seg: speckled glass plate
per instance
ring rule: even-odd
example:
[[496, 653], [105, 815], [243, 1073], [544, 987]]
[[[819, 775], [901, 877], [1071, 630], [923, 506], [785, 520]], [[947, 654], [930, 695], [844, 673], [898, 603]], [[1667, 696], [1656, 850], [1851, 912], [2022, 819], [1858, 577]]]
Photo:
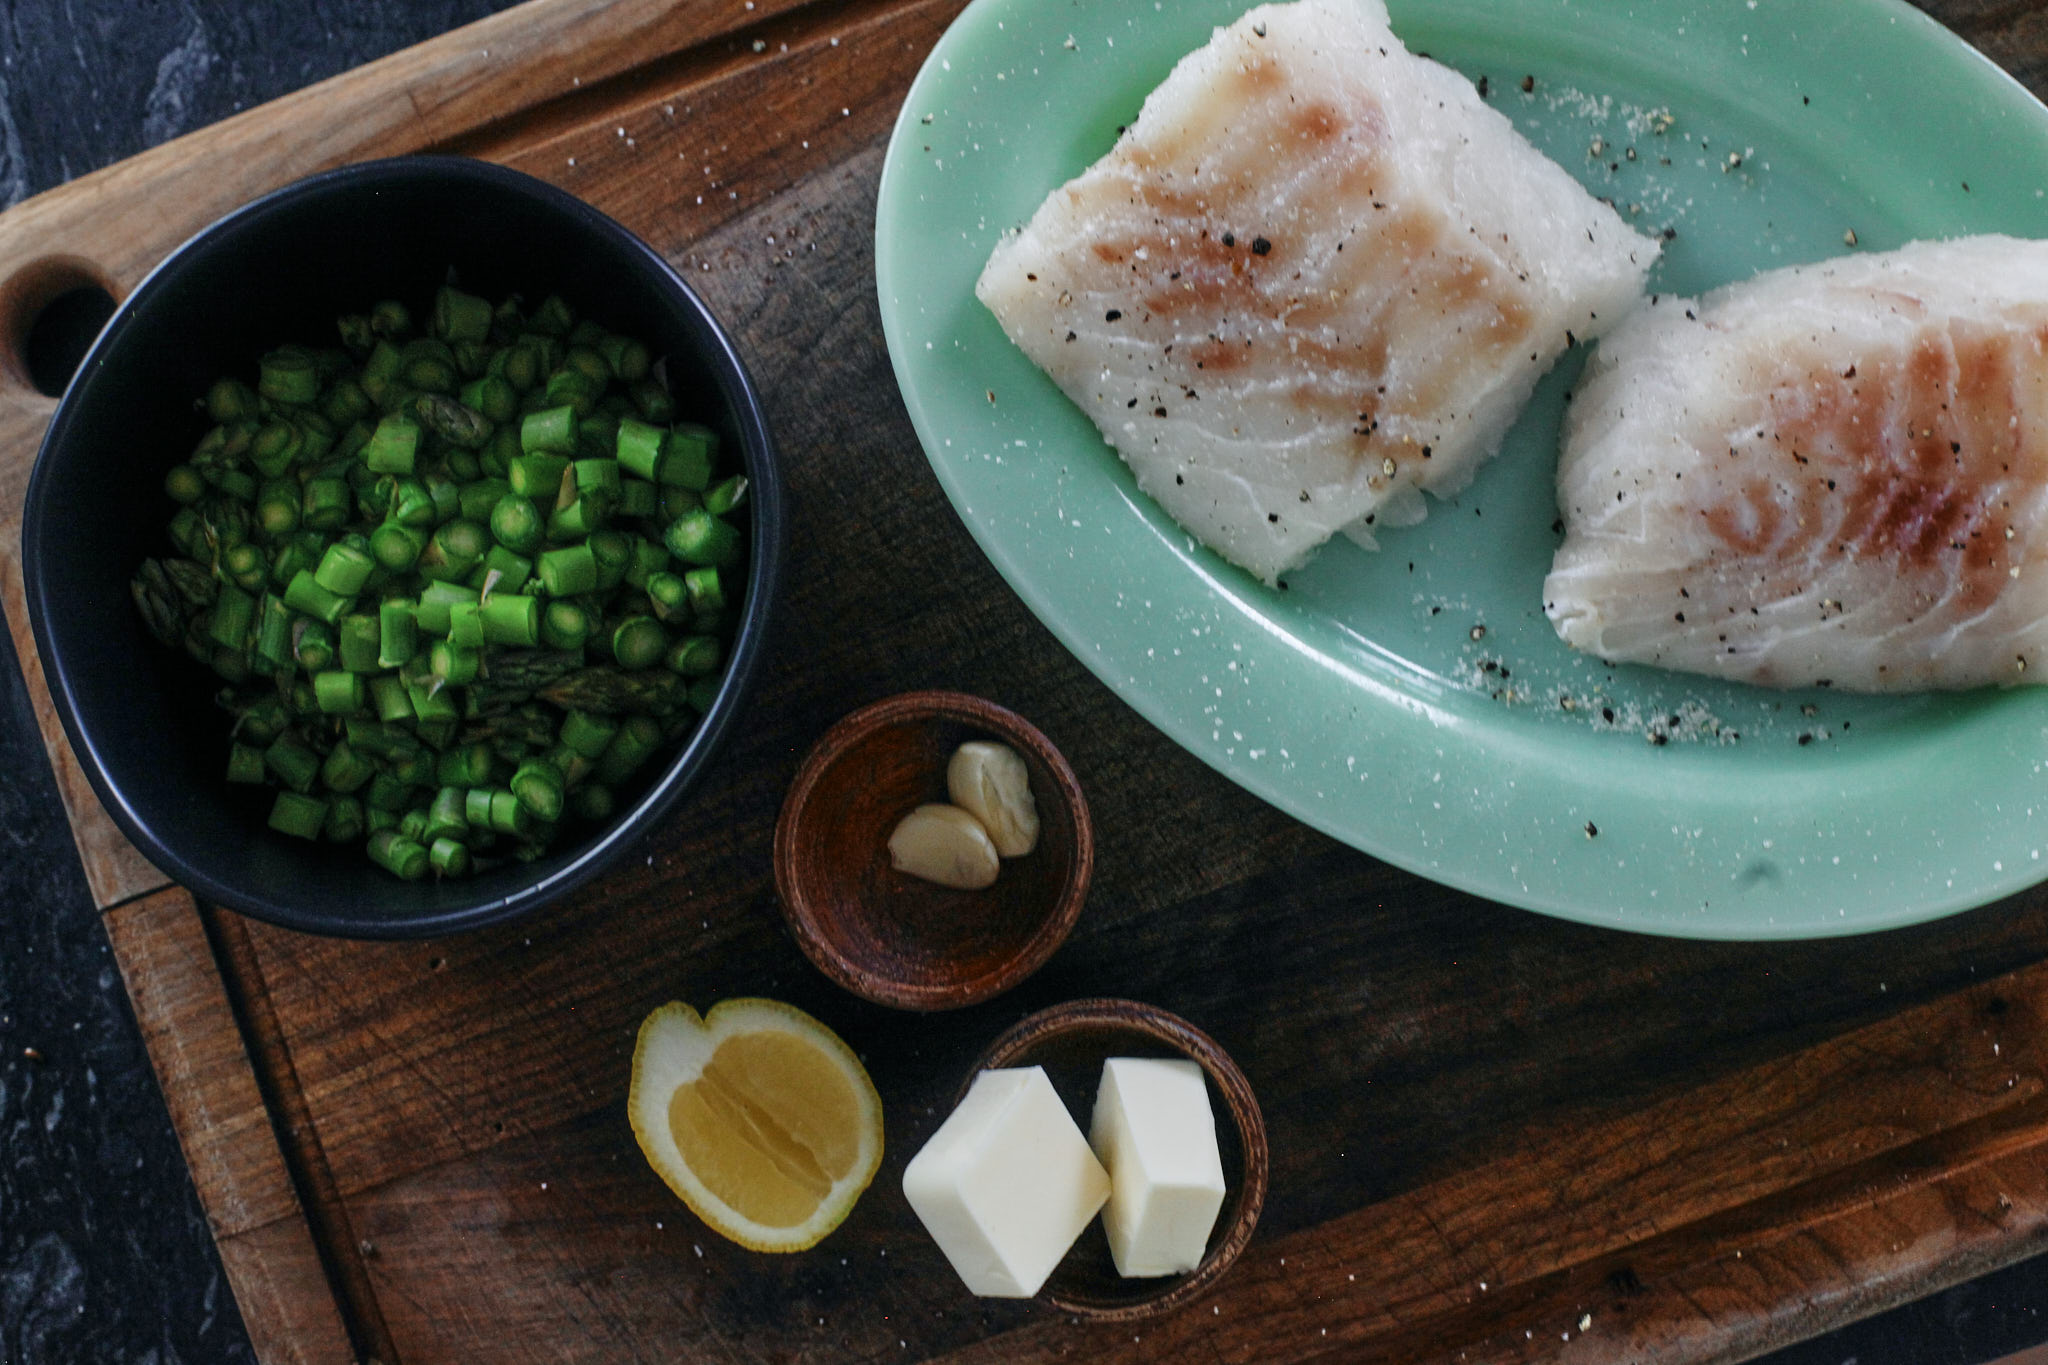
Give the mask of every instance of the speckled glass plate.
[[[1778, 938], [1863, 931], [1912, 923], [1981, 904], [2048, 876], [2048, 693], [2038, 689], [1896, 699], [1771, 692], [1639, 668], [1611, 668], [1564, 648], [1542, 616], [1539, 588], [1555, 544], [1553, 476], [1561, 399], [1582, 358], [1566, 358], [1472, 488], [1371, 553], [1337, 542], [1275, 592], [1196, 545], [1142, 493], [1087, 419], [1006, 338], [971, 290], [994, 241], [1102, 153], [1175, 61], [1247, 7], [1231, 0], [975, 0], [940, 42], [906, 100], [881, 178], [876, 272], [887, 339], [908, 410], [946, 493], [997, 569], [1067, 647], [1142, 715], [1222, 773], [1291, 814], [1370, 854], [1479, 895], [1584, 922], [1700, 938]], [[1893, 0], [1631, 0], [1418, 0], [1391, 6], [1407, 44], [1488, 82], [1489, 100], [1535, 143], [1646, 232], [1675, 231], [1650, 288], [1689, 293], [1782, 265], [1909, 241], [1985, 230], [2048, 237], [2039, 168], [2048, 164], [2048, 109], [1943, 28]]]

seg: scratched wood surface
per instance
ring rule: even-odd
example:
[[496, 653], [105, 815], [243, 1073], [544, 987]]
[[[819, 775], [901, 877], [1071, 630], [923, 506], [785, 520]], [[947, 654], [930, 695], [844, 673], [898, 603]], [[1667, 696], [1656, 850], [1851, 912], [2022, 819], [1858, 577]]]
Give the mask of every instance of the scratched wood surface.
[[[883, 141], [908, 83], [960, 0], [540, 0], [88, 176], [0, 216], [0, 332], [15, 339], [41, 300], [84, 279], [123, 295], [175, 243], [224, 210], [310, 170], [426, 148], [489, 157], [562, 185], [612, 213], [677, 264], [734, 332], [766, 394], [796, 507], [785, 624], [746, 728], [686, 810], [602, 883], [521, 925], [437, 943], [351, 944], [299, 936], [195, 905], [125, 845], [93, 801], [48, 712], [20, 594], [18, 507], [37, 438], [51, 410], [0, 346], [0, 584], [85, 861], [243, 1312], [266, 1361], [1224, 1360], [1737, 1361], [2048, 1247], [2048, 891], [1876, 939], [1769, 945], [1674, 943], [1561, 924], [1461, 896], [1346, 850], [1251, 799], [1149, 728], [1057, 646], [982, 559], [929, 475], [896, 395], [873, 299], [871, 221]], [[1095, 993], [1137, 997], [1185, 1014], [1231, 1051], [1260, 1093], [1272, 1137], [1273, 1187], [1258, 1238], [1217, 1291], [1182, 1314], [1131, 1329], [1087, 1328], [1037, 1306], [968, 1299], [913, 1221], [896, 1182], [979, 1050], [1029, 1009]], [[946, 1017], [898, 1015], [841, 994], [807, 965], [780, 924], [769, 867], [774, 812], [805, 748], [848, 709], [924, 685], [975, 691], [1022, 712], [1064, 749], [1090, 795], [1101, 839], [1094, 895], [1069, 945], [1013, 995]], [[867, 1060], [889, 1114], [883, 1172], [847, 1223], [811, 1254], [761, 1258], [709, 1235], [644, 1166], [623, 1119], [626, 1068], [638, 1019], [668, 998], [703, 1006], [738, 993], [784, 997], [835, 1026]], [[2048, 8], [1984, 0], [1926, 6], [2039, 91], [2048, 87]]]

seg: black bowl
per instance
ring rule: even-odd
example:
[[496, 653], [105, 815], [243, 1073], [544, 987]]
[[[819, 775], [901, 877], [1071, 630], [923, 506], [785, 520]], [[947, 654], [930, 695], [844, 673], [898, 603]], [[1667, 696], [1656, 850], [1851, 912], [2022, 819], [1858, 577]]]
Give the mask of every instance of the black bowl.
[[[785, 537], [781, 481], [758, 398], [732, 345], [701, 302], [657, 253], [602, 213], [554, 187], [497, 166], [458, 158], [416, 157], [355, 165], [300, 181], [226, 216], [174, 252], [120, 306], [79, 368], [48, 430], [28, 488], [23, 536], [27, 598], [35, 638], [57, 712], [88, 778], [115, 822], [149, 860], [205, 899], [289, 928], [354, 937], [424, 937], [500, 922], [533, 909], [587, 880], [653, 828], [699, 779], [730, 730], [761, 664]], [[747, 579], [735, 644], [715, 704], [612, 822], [537, 861], [447, 882], [404, 883], [368, 862], [360, 849], [308, 844], [266, 829], [270, 791], [226, 784], [227, 721], [211, 700], [220, 683], [206, 669], [150, 638], [130, 600], [128, 582], [142, 557], [169, 552], [165, 529], [173, 509], [160, 484], [207, 428], [194, 402], [223, 373], [253, 377], [257, 355], [287, 340], [329, 345], [336, 317], [386, 297], [425, 301], [454, 269], [464, 289], [489, 297], [558, 293], [577, 310], [663, 354], [679, 413], [716, 428], [751, 482]]]

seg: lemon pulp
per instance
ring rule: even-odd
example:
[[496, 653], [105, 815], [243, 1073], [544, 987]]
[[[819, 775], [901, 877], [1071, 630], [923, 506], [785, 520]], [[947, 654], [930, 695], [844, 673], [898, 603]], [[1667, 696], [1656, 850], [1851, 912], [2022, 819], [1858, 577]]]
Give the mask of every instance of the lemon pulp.
[[735, 1037], [721, 1043], [696, 1082], [679, 1085], [669, 1107], [669, 1124], [684, 1160], [713, 1194], [751, 1220], [771, 1227], [793, 1227], [809, 1219], [837, 1182], [852, 1172], [859, 1153], [859, 1101], [844, 1075], [815, 1049], [786, 1034], [763, 1034]]
[[679, 1002], [660, 1007], [644, 1021], [634, 1059], [628, 1110], [639, 1145], [658, 1174], [713, 1230], [756, 1250], [787, 1251], [812, 1246], [844, 1218], [879, 1166], [882, 1136], [881, 1104], [865, 1071], [841, 1039], [811, 1017], [777, 1001], [745, 999], [722, 1002], [703, 1017]]

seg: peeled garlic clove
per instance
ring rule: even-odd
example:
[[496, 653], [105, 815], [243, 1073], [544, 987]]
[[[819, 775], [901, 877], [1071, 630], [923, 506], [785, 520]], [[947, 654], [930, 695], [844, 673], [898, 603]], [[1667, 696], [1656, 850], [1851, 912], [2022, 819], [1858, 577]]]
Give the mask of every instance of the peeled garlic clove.
[[988, 742], [962, 743], [948, 764], [947, 775], [948, 791], [952, 801], [980, 821], [1001, 857], [1018, 857], [1032, 852], [1038, 839], [1039, 822], [1024, 760], [1006, 745]]
[[917, 807], [900, 821], [887, 842], [894, 868], [938, 885], [959, 889], [981, 889], [992, 885], [999, 871], [998, 852], [988, 833], [970, 812], [947, 804], [928, 804]]

